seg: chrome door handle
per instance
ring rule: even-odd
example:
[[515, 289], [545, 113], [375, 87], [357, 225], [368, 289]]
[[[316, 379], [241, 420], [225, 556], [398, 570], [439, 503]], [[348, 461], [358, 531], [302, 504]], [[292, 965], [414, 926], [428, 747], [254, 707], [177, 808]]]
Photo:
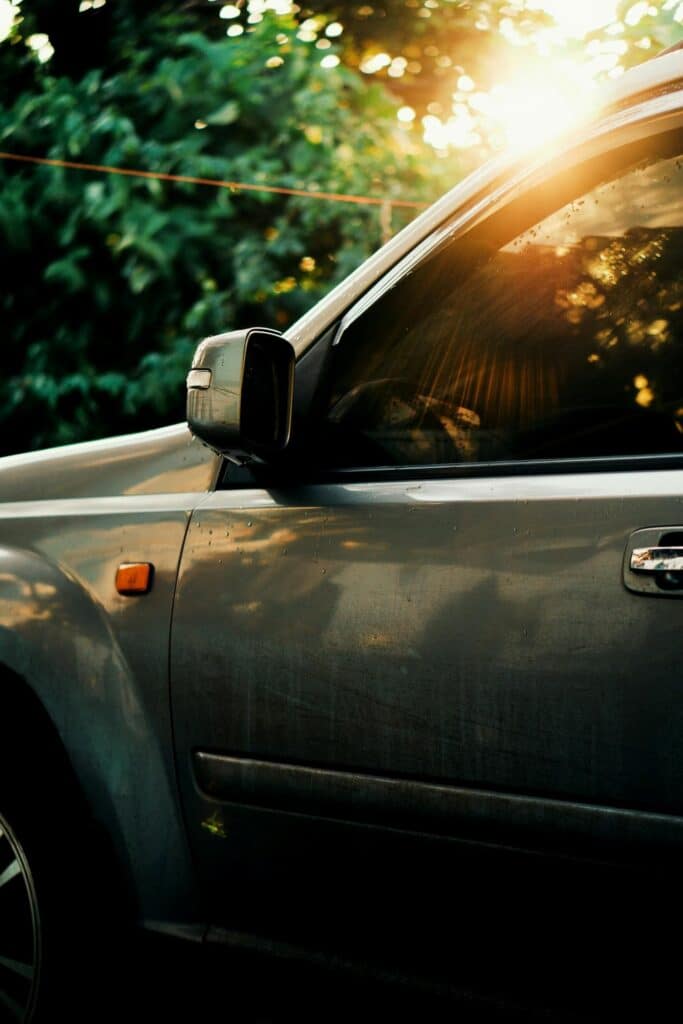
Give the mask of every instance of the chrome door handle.
[[683, 547], [645, 547], [632, 549], [630, 560], [630, 569], [634, 572], [661, 573], [683, 572]]
[[671, 526], [650, 527], [637, 530], [631, 533], [624, 553], [622, 575], [623, 583], [627, 590], [642, 595], [683, 599], [683, 525], [678, 524]]

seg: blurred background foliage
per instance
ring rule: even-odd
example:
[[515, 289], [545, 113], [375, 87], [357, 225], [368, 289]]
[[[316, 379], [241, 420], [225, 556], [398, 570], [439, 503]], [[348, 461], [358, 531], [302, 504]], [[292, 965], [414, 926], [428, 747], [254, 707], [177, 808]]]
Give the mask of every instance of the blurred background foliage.
[[[334, 0], [237, 0], [233, 3], [125, 0], [0, 0], [0, 149], [15, 153], [185, 175], [395, 199], [430, 201], [513, 136], [515, 92], [500, 91], [499, 83], [536, 67], [547, 76], [549, 60], [570, 69], [569, 86], [621, 70], [680, 38], [683, 3], [612, 3], [615, 13], [597, 28], [564, 29], [553, 3], [413, 0], [367, 4]], [[206, 335], [247, 324], [285, 328], [380, 244], [389, 227], [379, 208], [11, 163], [0, 160], [0, 231], [3, 249], [2, 304], [1, 453], [152, 427], [183, 418], [184, 380], [195, 344]], [[416, 211], [393, 207], [390, 227], [398, 230]]]

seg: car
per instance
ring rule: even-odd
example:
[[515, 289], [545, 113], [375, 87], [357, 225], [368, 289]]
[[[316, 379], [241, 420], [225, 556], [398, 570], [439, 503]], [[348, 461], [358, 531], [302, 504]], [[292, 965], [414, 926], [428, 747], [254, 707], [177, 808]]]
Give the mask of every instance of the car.
[[683, 588], [683, 51], [677, 48], [622, 75], [584, 123], [529, 154], [510, 153], [483, 167], [414, 220], [284, 334], [264, 328], [234, 331], [202, 341], [188, 373], [187, 424], [2, 459], [0, 465], [0, 1011], [15, 1021], [50, 1020], [92, 952], [126, 924], [192, 942], [485, 994], [533, 990], [540, 1004], [565, 996], [576, 1010], [595, 997], [598, 1017], [620, 992], [628, 1003], [651, 950], [648, 998], [666, 981], [667, 920], [677, 926], [683, 841], [683, 705], [678, 660]]

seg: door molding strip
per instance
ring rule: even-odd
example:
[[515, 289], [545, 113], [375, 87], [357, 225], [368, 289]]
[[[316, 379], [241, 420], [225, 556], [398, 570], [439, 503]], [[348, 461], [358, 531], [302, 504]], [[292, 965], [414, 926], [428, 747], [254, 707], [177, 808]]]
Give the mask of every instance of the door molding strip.
[[504, 846], [512, 845], [558, 853], [625, 862], [679, 861], [683, 840], [683, 817], [655, 812], [507, 793], [467, 787], [196, 751], [193, 756], [194, 777], [201, 792], [216, 801], [361, 825], [369, 825]]

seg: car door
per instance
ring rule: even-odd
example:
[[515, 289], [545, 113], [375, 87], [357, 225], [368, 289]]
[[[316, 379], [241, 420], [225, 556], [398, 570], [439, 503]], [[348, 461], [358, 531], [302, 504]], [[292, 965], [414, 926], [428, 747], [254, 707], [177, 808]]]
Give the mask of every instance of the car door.
[[315, 395], [297, 422], [292, 451], [281, 465], [227, 473], [192, 517], [180, 566], [172, 632], [171, 679], [178, 767], [189, 829], [212, 921], [237, 934], [259, 934], [299, 942], [325, 934], [330, 948], [349, 948], [394, 931], [405, 939], [404, 923], [453, 895], [452, 843], [510, 845], [612, 858], [665, 858], [680, 845], [683, 804], [683, 715], [676, 652], [683, 611], [676, 572], [644, 571], [643, 549], [683, 547], [682, 152], [680, 131], [655, 121], [627, 146], [618, 132], [605, 152], [516, 194], [458, 238], [433, 247], [418, 264], [377, 287], [300, 364], [298, 388]]

